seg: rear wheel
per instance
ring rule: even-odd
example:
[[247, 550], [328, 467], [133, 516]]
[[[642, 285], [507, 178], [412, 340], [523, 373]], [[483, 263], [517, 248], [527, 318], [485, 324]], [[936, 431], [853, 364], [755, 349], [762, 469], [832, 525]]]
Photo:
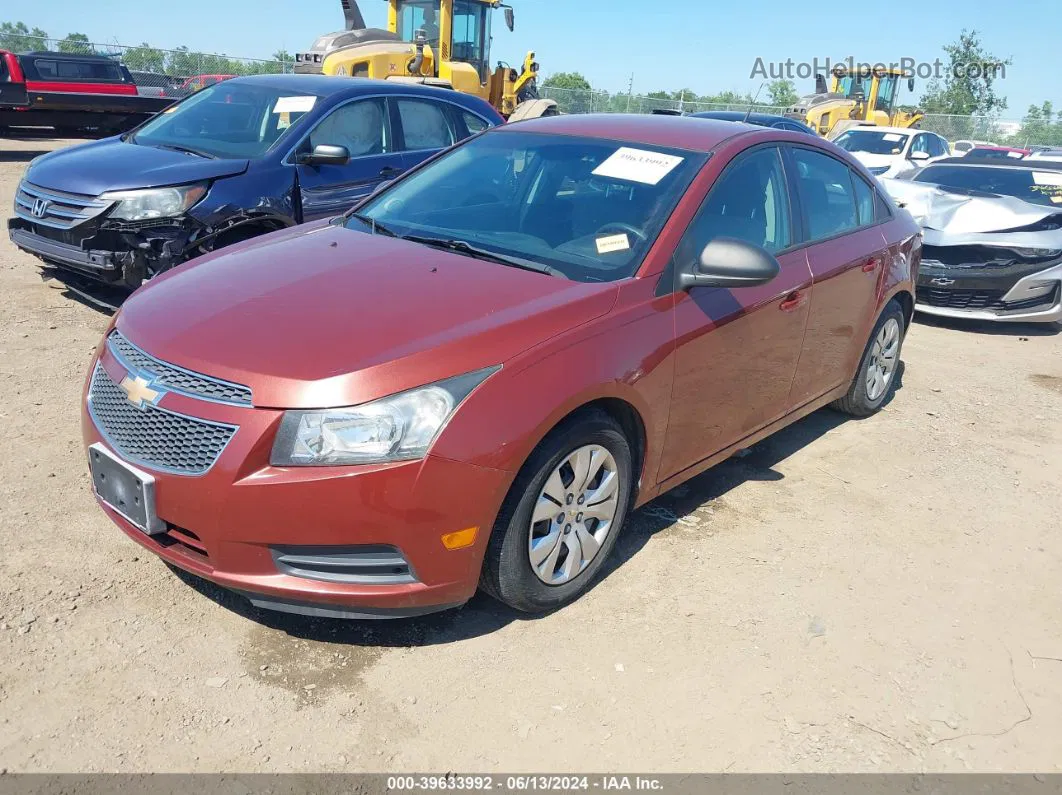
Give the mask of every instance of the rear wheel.
[[594, 410], [572, 416], [551, 432], [532, 454], [512, 486], [493, 529], [480, 582], [485, 591], [515, 609], [527, 612], [543, 612], [568, 604], [588, 590], [610, 554], [627, 515], [631, 497], [632, 459], [630, 447], [620, 426], [606, 413]]
[[891, 301], [885, 308], [876, 324], [864, 351], [859, 368], [846, 396], [831, 404], [833, 408], [853, 416], [867, 416], [878, 411], [888, 398], [895, 386], [895, 378], [899, 368], [901, 351], [905, 330], [905, 318], [902, 309], [896, 301]]

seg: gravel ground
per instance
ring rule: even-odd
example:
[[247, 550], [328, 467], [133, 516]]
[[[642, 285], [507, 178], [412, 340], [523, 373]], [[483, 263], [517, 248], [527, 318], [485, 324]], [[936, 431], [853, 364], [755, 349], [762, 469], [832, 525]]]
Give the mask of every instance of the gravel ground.
[[[689, 771], [1054, 771], [1062, 768], [1062, 538], [1062, 335], [1055, 329], [916, 322], [907, 341], [902, 386], [884, 412], [863, 422], [817, 413], [639, 511], [619, 543], [614, 570], [585, 599], [547, 618], [528, 621], [479, 596], [462, 610], [408, 622], [360, 624], [313, 621], [256, 612], [237, 599], [173, 572], [124, 537], [93, 503], [79, 439], [78, 401], [88, 358], [108, 319], [39, 280], [32, 258], [15, 250], [4, 234], [0, 240], [0, 496], [0, 766], [14, 771]], [[16, 183], [32, 155], [70, 142], [33, 139], [0, 142], [0, 204], [9, 212]]]

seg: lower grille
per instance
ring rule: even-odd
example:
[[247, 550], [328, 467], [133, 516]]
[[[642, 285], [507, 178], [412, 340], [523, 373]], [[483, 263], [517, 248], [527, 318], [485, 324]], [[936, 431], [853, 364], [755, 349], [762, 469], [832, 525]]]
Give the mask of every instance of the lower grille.
[[1003, 308], [1002, 299], [1005, 291], [999, 290], [984, 290], [962, 289], [954, 290], [917, 287], [916, 292], [916, 301], [924, 305], [943, 308], [960, 309], [980, 309]]
[[211, 422], [174, 413], [149, 404], [139, 409], [128, 400], [125, 391], [112, 380], [103, 367], [97, 364], [93, 372], [88, 399], [89, 411], [96, 425], [117, 451], [130, 461], [155, 469], [190, 475], [203, 474], [213, 465], [238, 428], [234, 426]]
[[271, 551], [279, 572], [292, 576], [337, 583], [385, 585], [417, 582], [412, 570], [400, 551], [394, 547], [383, 545], [343, 546], [274, 547]]

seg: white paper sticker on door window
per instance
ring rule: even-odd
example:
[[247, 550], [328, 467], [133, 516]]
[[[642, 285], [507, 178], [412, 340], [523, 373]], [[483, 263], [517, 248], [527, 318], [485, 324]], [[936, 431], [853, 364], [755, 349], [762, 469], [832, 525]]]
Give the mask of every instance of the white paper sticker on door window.
[[277, 114], [286, 113], [302, 113], [309, 112], [315, 104], [317, 97], [310, 95], [279, 97], [273, 109], [273, 113]]
[[683, 161], [682, 157], [675, 156], [657, 152], [626, 147], [621, 147], [592, 171], [594, 175], [602, 176], [655, 185]]
[[1062, 172], [1051, 172], [1033, 171], [1032, 175], [1034, 183], [1039, 185], [1062, 186]]
[[600, 254], [617, 251], [626, 250], [630, 248], [629, 240], [627, 234], [618, 234], [609, 236], [597, 238], [595, 242], [597, 251]]

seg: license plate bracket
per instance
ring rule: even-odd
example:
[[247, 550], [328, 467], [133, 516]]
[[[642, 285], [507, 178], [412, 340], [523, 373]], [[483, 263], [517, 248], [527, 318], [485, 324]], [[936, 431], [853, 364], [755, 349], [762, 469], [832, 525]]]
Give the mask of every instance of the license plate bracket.
[[89, 466], [95, 492], [98, 498], [132, 524], [147, 534], [152, 535], [166, 532], [168, 526], [157, 517], [155, 507], [155, 480], [153, 476], [121, 460], [101, 444], [95, 443], [88, 448]]

